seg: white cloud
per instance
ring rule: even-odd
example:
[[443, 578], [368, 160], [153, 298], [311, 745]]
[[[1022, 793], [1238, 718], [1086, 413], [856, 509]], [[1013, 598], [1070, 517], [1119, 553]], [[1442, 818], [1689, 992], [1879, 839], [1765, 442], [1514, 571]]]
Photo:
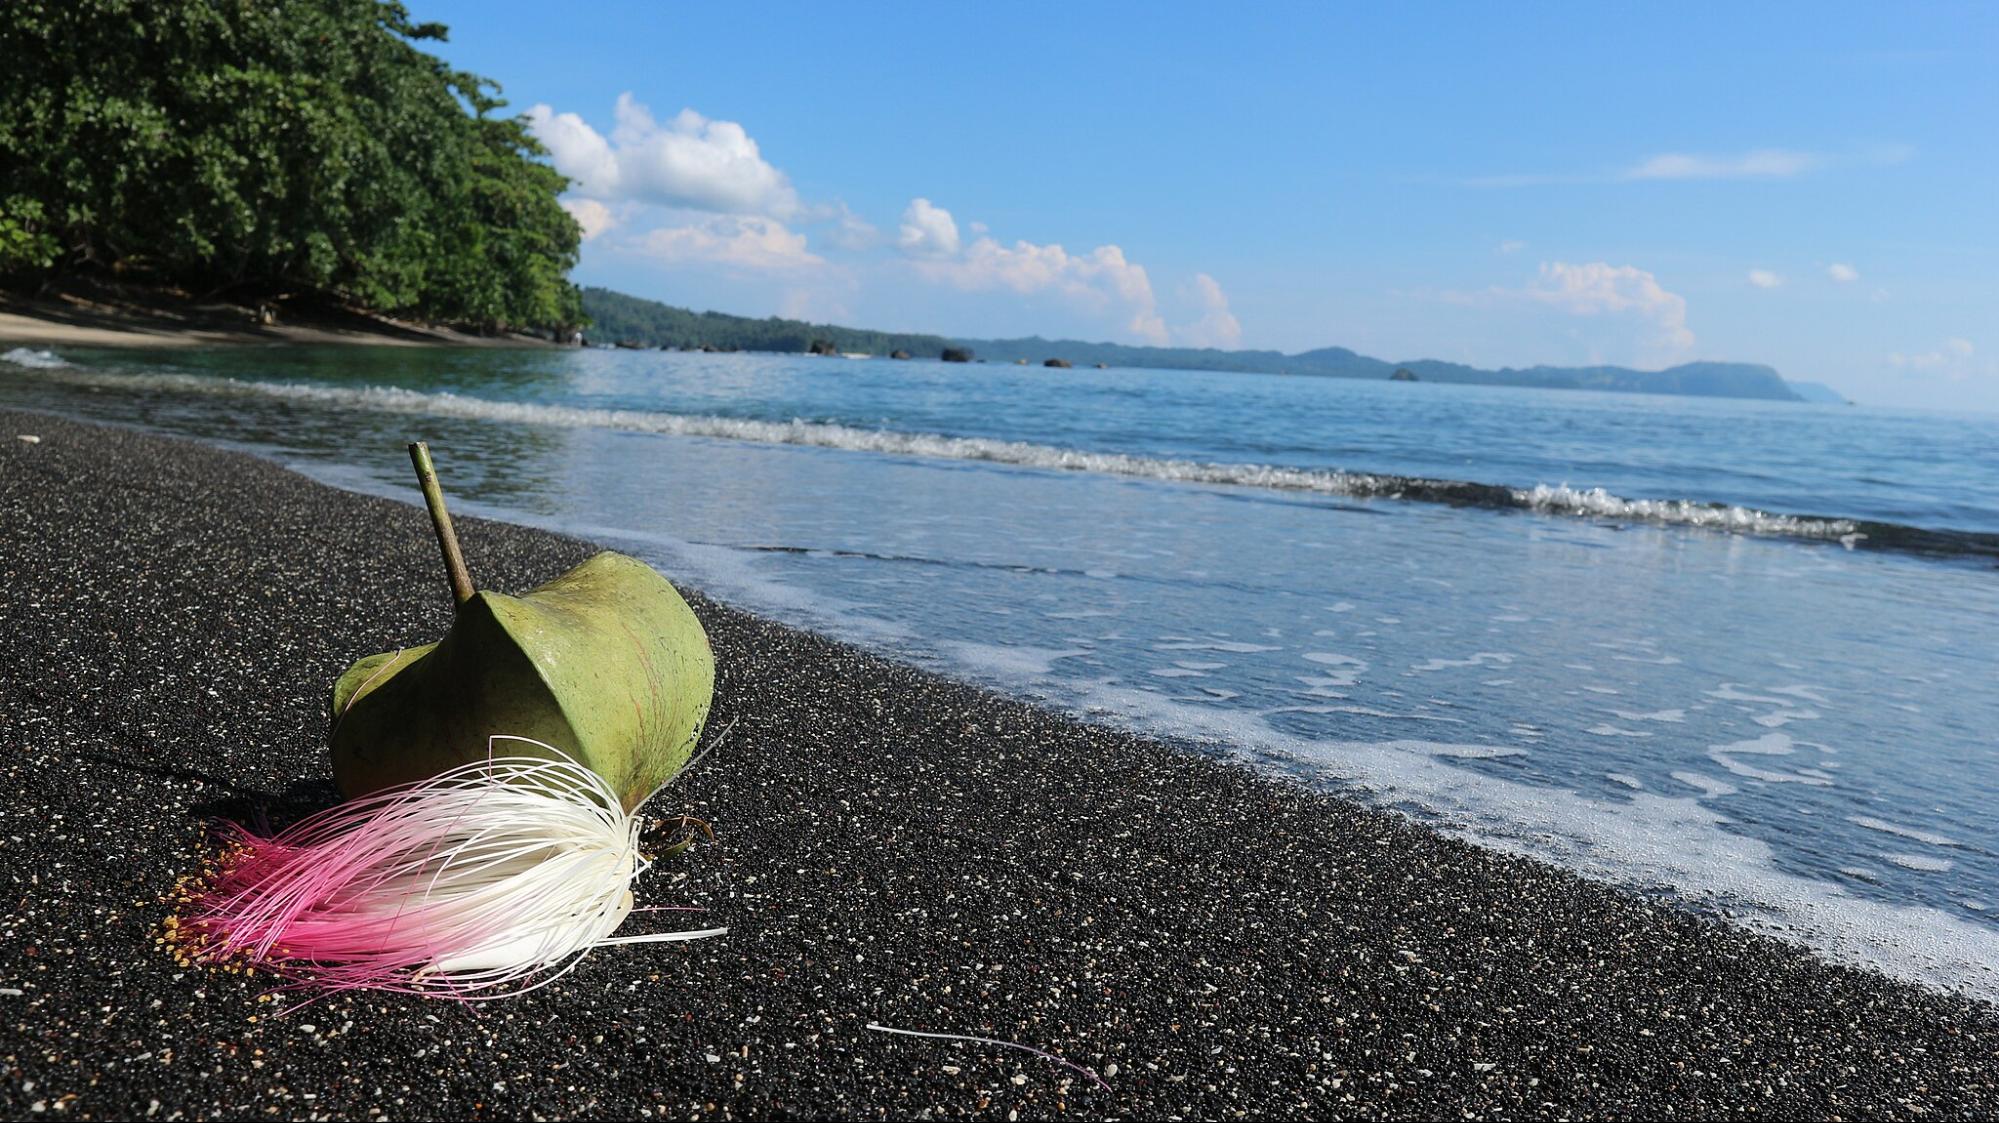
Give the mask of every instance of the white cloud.
[[[619, 95], [608, 138], [575, 113], [558, 113], [543, 103], [525, 114], [530, 130], [547, 148], [554, 166], [573, 181], [563, 204], [592, 242], [615, 229], [619, 233], [596, 244], [671, 266], [718, 266], [730, 272], [765, 272], [784, 285], [786, 307], [801, 311], [815, 301], [827, 313], [843, 307], [815, 289], [849, 273], [808, 248], [805, 226], [827, 245], [858, 253], [880, 244], [884, 233], [841, 202], [807, 204], [739, 123], [709, 119], [689, 108], [662, 123], [629, 92]], [[969, 223], [969, 242], [950, 211], [918, 196], [903, 211], [894, 238], [916, 275], [967, 291], [1009, 290], [1025, 295], [1046, 294], [1091, 317], [1112, 316], [1126, 336], [1161, 345], [1172, 338], [1144, 267], [1127, 259], [1119, 245], [1103, 244], [1086, 253], [1072, 254], [1059, 244], [1001, 243], [980, 223]], [[1241, 330], [1218, 283], [1203, 273], [1190, 290], [1194, 318], [1179, 334], [1208, 344], [1234, 345]], [[815, 269], [802, 289], [797, 276]]]
[[573, 189], [584, 195], [599, 198], [610, 198], [617, 191], [619, 180], [618, 159], [607, 141], [575, 113], [556, 114], [547, 104], [537, 104], [525, 112], [529, 129], [549, 151], [552, 162], [558, 171], [572, 180]]
[[1860, 279], [1860, 273], [1852, 265], [1843, 263], [1834, 263], [1828, 267], [1827, 274], [1830, 279], [1839, 283], [1851, 283]]
[[576, 194], [604, 201], [625, 200], [731, 214], [791, 218], [801, 210], [798, 196], [783, 173], [763, 159], [757, 143], [735, 122], [708, 119], [687, 108], [663, 125], [627, 91], [616, 100], [616, 124], [609, 141], [574, 113], [557, 114], [545, 103], [527, 110], [529, 128], [548, 149], [556, 169], [573, 180]]
[[965, 289], [1007, 288], [1023, 294], [1054, 290], [1087, 307], [1115, 308], [1121, 305], [1125, 331], [1147, 343], [1167, 343], [1168, 332], [1158, 312], [1156, 299], [1144, 266], [1129, 262], [1118, 245], [1102, 245], [1085, 255], [1071, 255], [1059, 244], [1039, 245], [1022, 240], [1007, 248], [989, 236], [975, 240], [958, 260], [930, 264], [929, 273]]
[[669, 264], [705, 263], [761, 270], [792, 270], [825, 264], [823, 259], [807, 251], [805, 236], [772, 219], [755, 216], [724, 216], [713, 216], [689, 225], [651, 229], [637, 243], [637, 248], [650, 257]]
[[1120, 246], [1103, 244], [1086, 255], [1069, 255], [1060, 244], [1038, 245], [1022, 240], [1007, 248], [989, 236], [977, 239], [948, 273], [953, 282], [968, 288], [1003, 286], [1025, 294], [1051, 288], [1087, 304], [1122, 304], [1129, 314], [1124, 326], [1129, 333], [1147, 342], [1164, 344], [1168, 336], [1145, 268], [1126, 259]]
[[897, 243], [921, 277], [967, 291], [1009, 290], [1024, 295], [1053, 294], [1086, 313], [1115, 315], [1126, 334], [1146, 343], [1164, 345], [1176, 336], [1196, 346], [1236, 346], [1242, 330], [1219, 283], [1205, 273], [1196, 275], [1186, 293], [1196, 318], [1175, 332], [1168, 329], [1146, 268], [1127, 259], [1122, 248], [1109, 243], [1082, 254], [1071, 253], [1059, 244], [1039, 244], [1020, 239], [1007, 246], [991, 236], [982, 222], [968, 224], [975, 237], [966, 244], [952, 213], [921, 196], [912, 200], [901, 217]]
[[1774, 289], [1782, 286], [1785, 282], [1783, 277], [1773, 271], [1762, 269], [1751, 269], [1747, 275], [1747, 280], [1753, 286], [1764, 289]]
[[1789, 178], [1823, 166], [1827, 159], [1816, 154], [1782, 149], [1760, 149], [1738, 155], [1720, 156], [1680, 153], [1668, 153], [1652, 156], [1625, 170], [1619, 178], [1628, 180], [1673, 180], [1763, 178]]
[[1072, 254], [1059, 244], [1042, 245], [1020, 240], [1009, 247], [984, 234], [962, 248], [959, 232], [950, 212], [919, 197], [904, 212], [898, 242], [921, 276], [968, 291], [1006, 289], [1025, 295], [1052, 292], [1089, 312], [1115, 312], [1128, 334], [1149, 343], [1164, 344], [1170, 335], [1158, 311], [1156, 298], [1144, 266], [1128, 261], [1118, 245], [1102, 245], [1087, 254]]
[[1230, 310], [1228, 298], [1219, 283], [1207, 273], [1198, 273], [1191, 283], [1191, 295], [1202, 313], [1196, 321], [1180, 329], [1178, 333], [1183, 343], [1191, 346], [1229, 348], [1239, 346], [1241, 339], [1241, 324]]
[[1954, 337], [1946, 340], [1940, 347], [1925, 352], [1910, 354], [1897, 352], [1887, 355], [1887, 364], [1900, 370], [1928, 373], [1939, 373], [1954, 381], [1962, 381], [1970, 376], [1975, 348], [1968, 339]]
[[1683, 297], [1664, 289], [1653, 274], [1632, 266], [1613, 266], [1604, 262], [1578, 264], [1556, 262], [1540, 264], [1538, 283], [1519, 289], [1494, 288], [1478, 293], [1443, 293], [1444, 300], [1470, 305], [1525, 302], [1552, 307], [1576, 316], [1631, 316], [1650, 324], [1656, 333], [1650, 346], [1668, 353], [1680, 353], [1692, 347], [1696, 339], [1687, 326], [1687, 305]]
[[616, 225], [617, 221], [610, 208], [597, 200], [585, 198], [560, 199], [560, 204], [575, 220], [581, 229], [582, 240], [588, 242]]
[[958, 228], [950, 212], [933, 204], [926, 198], [919, 197], [912, 200], [902, 215], [897, 244], [906, 253], [917, 257], [944, 258], [958, 255], [961, 244]]
[[1576, 264], [1556, 262], [1541, 265], [1541, 284], [1526, 291], [1531, 298], [1582, 315], [1633, 313], [1656, 324], [1663, 344], [1676, 349], [1690, 348], [1696, 340], [1686, 325], [1687, 306], [1683, 297], [1665, 290], [1653, 274], [1632, 266], [1613, 266], [1603, 262]]
[[1785, 179], [1827, 169], [1863, 167], [1888, 167], [1906, 162], [1915, 156], [1915, 148], [1904, 143], [1857, 147], [1840, 152], [1811, 152], [1778, 148], [1761, 148], [1737, 154], [1711, 154], [1672, 152], [1651, 155], [1625, 167], [1587, 172], [1484, 175], [1462, 180], [1463, 185], [1476, 188], [1508, 188], [1624, 182], [1748, 179]]
[[835, 225], [828, 236], [835, 246], [850, 250], [868, 249], [878, 241], [880, 232], [876, 227], [852, 211], [844, 202], [839, 202], [830, 212], [830, 216]]
[[1528, 247], [1528, 242], [1520, 240], [1505, 240], [1498, 243], [1497, 250], [1500, 254], [1512, 254]]

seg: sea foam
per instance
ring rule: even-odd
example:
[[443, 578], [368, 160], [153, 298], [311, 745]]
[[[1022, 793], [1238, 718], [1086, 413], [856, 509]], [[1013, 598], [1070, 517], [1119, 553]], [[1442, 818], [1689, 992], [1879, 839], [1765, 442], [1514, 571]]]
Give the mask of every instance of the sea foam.
[[36, 350], [24, 347], [17, 347], [0, 354], [0, 360], [22, 367], [32, 369], [58, 369], [67, 368], [72, 365], [49, 350]]

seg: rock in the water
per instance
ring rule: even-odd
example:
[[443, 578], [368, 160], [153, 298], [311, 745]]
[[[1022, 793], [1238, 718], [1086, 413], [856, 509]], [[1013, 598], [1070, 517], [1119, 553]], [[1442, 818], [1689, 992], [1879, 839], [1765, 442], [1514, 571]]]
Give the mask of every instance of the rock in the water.
[[944, 348], [940, 354], [941, 361], [961, 363], [970, 362], [973, 357], [972, 353], [969, 349], [961, 348]]
[[1047, 368], [1068, 369], [1072, 368], [1072, 363], [1066, 359], [1056, 358], [1049, 358], [1044, 361], [1042, 365]]
[[894, 360], [907, 360], [911, 358], [911, 354], [907, 350], [897, 349], [892, 351], [889, 357]]
[[808, 350], [810, 354], [821, 356], [836, 356], [838, 352], [834, 344], [830, 341], [822, 339], [815, 339], [810, 342]]
[[1405, 367], [1399, 368], [1390, 376], [1390, 380], [1395, 381], [1411, 382], [1420, 381], [1419, 377], [1415, 372]]

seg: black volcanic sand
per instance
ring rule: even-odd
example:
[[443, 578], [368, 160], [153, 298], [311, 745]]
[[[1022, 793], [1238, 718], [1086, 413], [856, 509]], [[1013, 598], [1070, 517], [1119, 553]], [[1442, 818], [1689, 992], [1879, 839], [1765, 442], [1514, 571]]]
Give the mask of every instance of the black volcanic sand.
[[[206, 819], [266, 812], [278, 823], [333, 800], [322, 740], [326, 686], [354, 656], [436, 637], [448, 625], [448, 601], [427, 522], [417, 507], [337, 492], [247, 456], [41, 416], [0, 412], [0, 742], [11, 797], [0, 812], [8, 916], [0, 947], [0, 1111], [9, 1117], [732, 1117], [1741, 1116], [1773, 1117], [1990, 1116], [1999, 1110], [1999, 1020], [1993, 1009], [1821, 962], [1804, 952], [1191, 752], [1080, 723], [697, 599], [721, 663], [715, 726], [735, 724], [721, 748], [649, 810], [712, 820], [718, 841], [662, 862], [640, 885], [641, 902], [702, 904], [731, 934], [699, 943], [605, 950], [552, 988], [477, 1009], [432, 1000], [345, 994], [278, 1018], [261, 980], [179, 967], [156, 943], [170, 886], [200, 861]], [[466, 518], [459, 526], [477, 578], [518, 592], [585, 558], [592, 546], [548, 534]], [[1028, 1042], [1103, 1072], [1111, 1093], [1019, 1051], [873, 1034], [868, 1023]]]

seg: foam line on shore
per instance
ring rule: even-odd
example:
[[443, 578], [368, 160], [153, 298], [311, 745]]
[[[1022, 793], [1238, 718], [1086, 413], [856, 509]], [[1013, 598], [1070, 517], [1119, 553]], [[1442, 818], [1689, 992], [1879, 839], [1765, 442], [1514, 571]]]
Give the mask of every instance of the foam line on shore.
[[1768, 843], [1728, 829], [1729, 819], [1692, 798], [1633, 791], [1623, 799], [1608, 799], [1462, 766], [1464, 762], [1532, 755], [1514, 746], [1457, 744], [1418, 739], [1363, 741], [1312, 738], [1279, 731], [1261, 714], [1178, 701], [1111, 680], [1060, 685], [1004, 652], [955, 643], [942, 651], [935, 669], [1048, 700], [1092, 721], [1111, 716], [1122, 726], [1159, 739], [1197, 742], [1322, 783], [1362, 792], [1376, 806], [1402, 808], [1431, 825], [1495, 850], [1537, 858], [1594, 878], [1667, 895], [1697, 907], [1721, 909], [1739, 923], [1803, 944], [1833, 961], [1868, 967], [1908, 981], [1999, 1003], [1999, 932], [1930, 906], [1897, 904], [1859, 896], [1840, 884], [1785, 870]]
[[[1897, 904], [1864, 896], [1839, 883], [1786, 870], [1768, 843], [1730, 829], [1728, 818], [1694, 797], [1649, 793], [1627, 777], [1612, 777], [1633, 791], [1617, 800], [1466, 767], [1463, 762], [1532, 756], [1532, 748], [1411, 738], [1369, 741], [1317, 738], [1282, 731], [1268, 720], [1277, 710], [1236, 710], [1180, 701], [1108, 677], [1057, 681], [1052, 662], [1082, 652], [923, 639], [844, 601], [814, 596], [768, 574], [752, 553], [600, 525], [544, 520], [545, 529], [613, 542], [690, 575], [701, 588], [735, 603], [917, 662], [935, 671], [1052, 705], [1084, 720], [1103, 721], [1170, 742], [1191, 743], [1320, 784], [1360, 792], [1374, 806], [1400, 809], [1431, 825], [1494, 850], [1535, 858], [1594, 878], [1667, 896], [1699, 908], [1723, 911], [1738, 923], [1800, 944], [1833, 961], [1865, 967], [1911, 982], [1999, 1003], [1999, 932], [1931, 906]], [[1731, 786], [1692, 773], [1704, 795]], [[521, 513], [492, 509], [488, 517], [521, 519]], [[1906, 828], [1889, 832], [1928, 841]]]

